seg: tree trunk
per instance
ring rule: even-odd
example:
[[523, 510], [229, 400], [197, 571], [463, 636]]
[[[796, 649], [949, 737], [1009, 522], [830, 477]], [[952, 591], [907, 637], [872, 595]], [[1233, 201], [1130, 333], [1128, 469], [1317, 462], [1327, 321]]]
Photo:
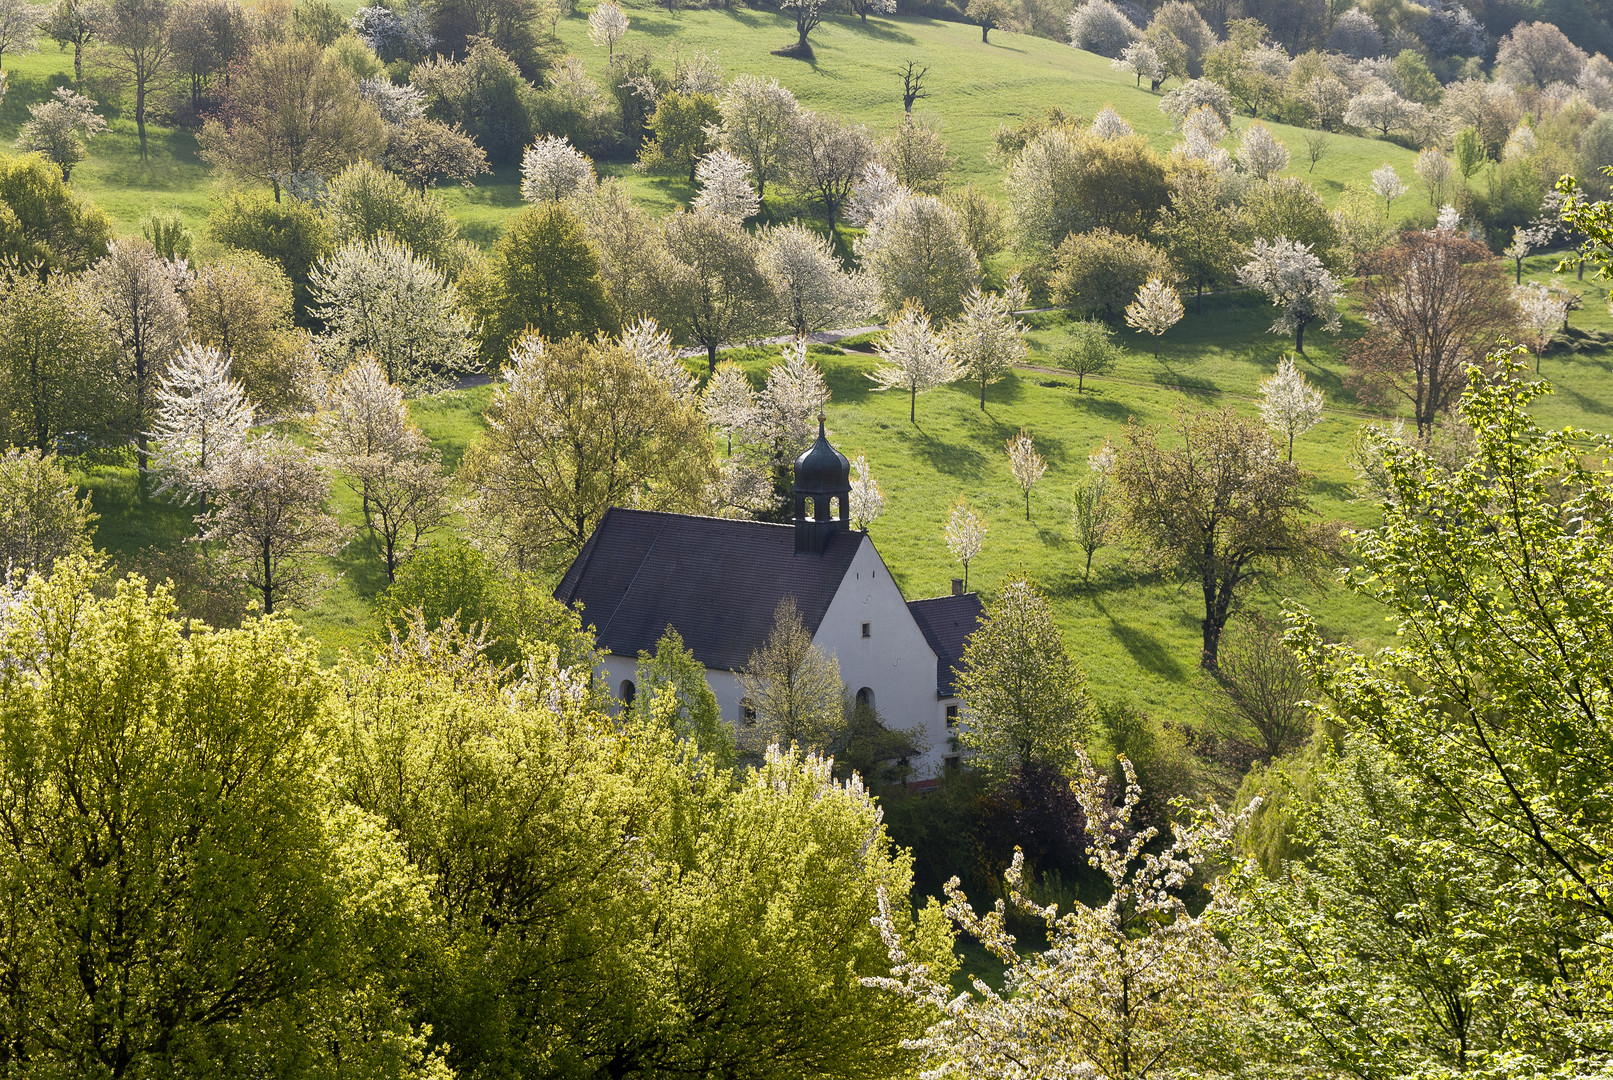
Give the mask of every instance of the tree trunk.
[[1288, 436], [1288, 448], [1287, 461], [1291, 464], [1293, 460], [1293, 450], [1295, 438], [1294, 432], [1291, 429]]
[[146, 88], [144, 80], [138, 80], [136, 89], [135, 116], [137, 128], [139, 147], [139, 156], [141, 161], [147, 161], [147, 138], [145, 122], [146, 116]]
[[75, 41], [75, 54], [74, 59], [75, 81], [81, 88], [83, 84], [82, 62], [83, 46], [82, 42]]
[[1095, 548], [1086, 550], [1086, 558], [1083, 576], [1084, 583], [1089, 580], [1091, 564]]
[[989, 30], [989, 26], [983, 23], [981, 27], [982, 37], [982, 43], [989, 43], [988, 36]]
[[708, 365], [708, 372], [714, 374], [717, 363], [717, 343], [714, 341], [707, 343]]
[[264, 603], [264, 615], [273, 614], [272, 558], [270, 540], [265, 538], [262, 545], [262, 564], [264, 572], [263, 577], [264, 584], [262, 588]]
[[1515, 258], [1515, 285], [1521, 286], [1521, 268], [1522, 256]]
[[910, 423], [916, 423], [916, 383], [911, 385], [910, 390]]
[[984, 412], [985, 406], [986, 387], [987, 385], [983, 375], [980, 380], [980, 407]]
[[1027, 523], [1031, 520], [1030, 509], [1030, 491], [1027, 489], [1024, 494], [1025, 502], [1025, 514]]
[[1203, 312], [1202, 302], [1203, 294], [1203, 282], [1201, 278], [1197, 283], [1196, 288], [1196, 314], [1202, 316]]
[[1304, 353], [1303, 344], [1303, 337], [1305, 326], [1305, 320], [1298, 321], [1296, 331], [1295, 348], [1298, 353]]

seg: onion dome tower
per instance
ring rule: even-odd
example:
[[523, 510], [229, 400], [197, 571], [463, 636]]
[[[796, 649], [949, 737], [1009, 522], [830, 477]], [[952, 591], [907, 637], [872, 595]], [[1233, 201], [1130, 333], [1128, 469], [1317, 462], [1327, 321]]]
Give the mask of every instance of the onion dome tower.
[[[810, 447], [796, 459], [794, 466], [794, 509], [795, 551], [821, 554], [834, 532], [849, 529], [850, 466], [848, 460], [828, 442], [825, 432], [826, 415], [819, 413], [819, 434]], [[832, 516], [834, 500], [839, 502], [839, 516]], [[807, 512], [810, 499], [812, 512]]]

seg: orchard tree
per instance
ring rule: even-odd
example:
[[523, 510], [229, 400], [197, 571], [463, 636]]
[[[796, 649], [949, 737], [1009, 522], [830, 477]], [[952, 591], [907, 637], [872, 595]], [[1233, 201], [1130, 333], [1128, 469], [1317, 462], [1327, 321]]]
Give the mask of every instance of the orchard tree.
[[[312, 430], [320, 452], [330, 464], [346, 469], [352, 477], [357, 475], [349, 466], [365, 458], [399, 459], [416, 456], [425, 449], [424, 439], [410, 421], [401, 389], [390, 382], [374, 357], [367, 354], [336, 377]], [[353, 489], [360, 497], [366, 524], [371, 524], [371, 494], [367, 485], [360, 483]]]
[[464, 243], [460, 239], [457, 225], [438, 195], [412, 189], [404, 179], [367, 161], [356, 161], [331, 179], [320, 201], [320, 209], [331, 245], [337, 248], [349, 243], [370, 241], [385, 233], [417, 256], [430, 261], [456, 277], [467, 261]]
[[713, 446], [697, 403], [682, 396], [648, 365], [616, 341], [575, 336], [550, 344], [531, 334], [517, 342], [486, 415], [487, 426], [464, 469], [464, 477], [479, 505], [475, 514], [494, 526], [521, 566], [567, 566], [611, 506], [631, 505], [646, 509], [698, 513], [715, 472]]
[[1146, 332], [1153, 336], [1155, 343], [1155, 358], [1158, 359], [1158, 339], [1183, 318], [1183, 308], [1174, 288], [1157, 278], [1151, 278], [1138, 290], [1135, 301], [1125, 308], [1126, 323], [1137, 332]]
[[1323, 566], [1333, 546], [1331, 529], [1308, 520], [1312, 507], [1305, 493], [1306, 475], [1279, 456], [1269, 433], [1259, 423], [1227, 409], [1219, 412], [1179, 410], [1175, 426], [1180, 445], [1163, 447], [1158, 430], [1130, 423], [1115, 475], [1130, 530], [1157, 560], [1202, 587], [1204, 606], [1201, 667], [1215, 671], [1221, 634], [1243, 590], [1276, 572], [1314, 573]]
[[1031, 435], [1022, 427], [1017, 435], [1011, 437], [1005, 442], [1011, 473], [1022, 490], [1025, 502], [1026, 520], [1030, 521], [1030, 498], [1032, 490], [1046, 472], [1048, 466], [1044, 457], [1036, 450]]
[[1289, 356], [1283, 356], [1275, 374], [1260, 383], [1261, 414], [1268, 427], [1286, 444], [1288, 461], [1292, 463], [1295, 438], [1316, 426], [1322, 420], [1324, 403], [1321, 392], [1312, 388]]
[[1015, 317], [1008, 299], [1002, 294], [984, 292], [976, 286], [965, 299], [963, 310], [946, 328], [946, 337], [960, 377], [978, 381], [980, 388], [980, 407], [984, 411], [987, 386], [1000, 380], [1025, 359], [1028, 351], [1024, 338], [1026, 327]]
[[1385, 200], [1386, 216], [1387, 216], [1394, 200], [1404, 194], [1409, 188], [1398, 176], [1391, 164], [1386, 163], [1372, 171], [1371, 178], [1373, 192]]
[[14, 55], [37, 51], [39, 31], [47, 24], [52, 12], [48, 5], [30, 3], [25, 0], [5, 0], [0, 6], [0, 59], [7, 51]]
[[872, 477], [865, 455], [860, 452], [851, 462], [852, 481], [848, 509], [852, 527], [866, 530], [884, 512], [885, 498], [877, 481]]
[[298, 405], [308, 392], [305, 376], [310, 352], [308, 335], [293, 325], [293, 289], [290, 281], [277, 265], [251, 251], [231, 251], [226, 257], [200, 265], [184, 296], [192, 341], [215, 348], [230, 359], [232, 375], [241, 380], [247, 392], [262, 408], [278, 412]]
[[114, 241], [107, 256], [85, 274], [89, 292], [104, 317], [122, 354], [121, 374], [130, 402], [131, 421], [135, 425], [136, 463], [143, 477], [148, 467], [148, 433], [153, 417], [155, 382], [166, 363], [183, 342], [187, 327], [187, 315], [179, 290], [188, 283], [188, 274], [181, 268], [159, 257], [145, 239], [123, 239]]
[[764, 643], [752, 652], [745, 666], [736, 676], [754, 720], [747, 714], [737, 732], [739, 747], [756, 755], [769, 746], [795, 745], [807, 750], [827, 748], [839, 738], [845, 723], [843, 704], [844, 688], [837, 659], [816, 644], [803, 622], [793, 598], [786, 595], [775, 610], [773, 625]]
[[[312, 176], [330, 177], [355, 160], [377, 157], [386, 144], [386, 129], [375, 106], [360, 95], [353, 74], [313, 43], [301, 40], [270, 41], [250, 51], [231, 78], [224, 105], [204, 122], [198, 138], [203, 158], [229, 174], [270, 184], [277, 203], [285, 186]], [[161, 0], [117, 0], [128, 3], [157, 3]]]
[[[171, 74], [174, 60], [170, 24], [173, 8], [171, 0], [108, 0], [100, 36], [105, 47], [97, 57], [99, 64], [119, 87], [131, 92], [141, 161], [147, 157], [146, 120], [150, 95], [163, 89]], [[31, 33], [37, 33], [37, 21]]]
[[597, 184], [591, 160], [573, 147], [565, 135], [538, 138], [523, 154], [521, 193], [524, 199], [535, 203], [556, 202], [570, 198], [589, 195]]
[[1077, 485], [1072, 495], [1071, 525], [1075, 541], [1085, 555], [1083, 582], [1089, 580], [1092, 560], [1096, 552], [1111, 542], [1119, 532], [1120, 518], [1112, 477], [1118, 459], [1113, 447], [1107, 442], [1088, 457], [1088, 473]]
[[97, 0], [60, 0], [44, 25], [44, 31], [64, 49], [70, 44], [74, 50], [74, 82], [80, 86], [84, 84], [83, 62], [85, 50], [100, 33], [105, 23], [106, 7]]
[[880, 310], [893, 315], [911, 301], [934, 319], [945, 319], [960, 311], [964, 297], [980, 280], [979, 262], [963, 234], [957, 213], [932, 196], [913, 195], [898, 199], [853, 246], [874, 286]]
[[5, 440], [13, 446], [30, 446], [42, 453], [51, 452], [67, 432], [82, 432], [94, 447], [121, 446], [130, 433], [126, 416], [126, 390], [104, 317], [81, 280], [54, 273], [41, 276], [34, 268], [14, 265], [0, 268], [0, 416]]
[[1123, 351], [1113, 340], [1113, 331], [1105, 324], [1095, 319], [1082, 319], [1068, 324], [1068, 338], [1055, 354], [1058, 367], [1076, 374], [1078, 378], [1078, 393], [1084, 391], [1084, 377], [1104, 375], [1113, 370], [1123, 355]]
[[910, 393], [910, 422], [916, 423], [916, 396], [954, 381], [961, 375], [946, 336], [933, 331], [928, 315], [916, 304], [910, 301], [901, 311], [890, 327], [875, 343], [875, 351], [882, 363], [867, 375], [880, 390], [905, 389]]
[[387, 142], [384, 158], [385, 165], [422, 195], [440, 180], [454, 180], [468, 186], [472, 178], [490, 171], [487, 154], [475, 139], [458, 127], [422, 117], [415, 117], [387, 127]]
[[1246, 126], [1241, 133], [1235, 157], [1244, 171], [1260, 180], [1267, 180], [1282, 172], [1289, 165], [1290, 155], [1286, 146], [1272, 134], [1264, 124], [1256, 121]]
[[89, 533], [98, 516], [91, 512], [89, 495], [79, 496], [77, 483], [55, 455], [30, 448], [10, 448], [0, 459], [0, 557], [5, 560], [7, 585], [13, 590], [33, 575], [50, 576], [59, 561], [75, 557], [88, 559], [94, 555]]
[[723, 147], [748, 164], [760, 195], [765, 196], [767, 182], [784, 177], [788, 162], [790, 144], [799, 116], [799, 106], [793, 94], [773, 80], [746, 74], [736, 77], [725, 90], [719, 100], [721, 115], [721, 139]]
[[863, 125], [850, 123], [828, 114], [803, 111], [794, 127], [790, 144], [787, 173], [790, 185], [805, 196], [808, 202], [824, 210], [829, 234], [833, 235], [837, 217], [850, 199], [853, 187], [864, 169], [874, 156], [873, 138]]
[[[488, 260], [486, 282], [479, 287], [475, 305], [480, 318], [484, 357], [495, 360], [508, 354], [509, 347], [530, 328], [551, 339], [615, 329], [619, 318], [605, 282], [603, 260], [597, 247], [590, 241], [587, 226], [570, 204], [544, 203], [523, 210], [508, 221]], [[640, 261], [654, 263], [654, 246], [635, 252]], [[636, 271], [628, 280], [637, 283]]]
[[870, 301], [868, 282], [862, 275], [845, 271], [826, 237], [797, 223], [767, 229], [760, 235], [761, 265], [771, 284], [787, 330], [799, 338], [820, 330], [856, 325], [869, 315]]
[[1428, 435], [1437, 417], [1455, 404], [1465, 385], [1468, 366], [1479, 362], [1515, 326], [1517, 313], [1502, 265], [1482, 245], [1448, 230], [1407, 234], [1400, 243], [1376, 253], [1364, 262], [1359, 280], [1362, 310], [1372, 329], [1352, 345], [1347, 355], [1353, 381], [1368, 400], [1384, 402], [1403, 397], [1411, 406], [1419, 435]]
[[719, 347], [758, 336], [776, 324], [771, 308], [772, 288], [762, 262], [759, 241], [731, 217], [679, 210], [664, 220], [662, 230], [668, 261], [662, 269], [655, 308], [676, 337], [706, 349], [709, 370], [715, 370]]
[[849, 224], [864, 229], [870, 228], [903, 199], [913, 194], [885, 165], [877, 161], [866, 164], [854, 187], [846, 209], [846, 219]]
[[73, 166], [87, 156], [86, 140], [109, 130], [105, 121], [95, 112], [96, 102], [65, 87], [58, 87], [50, 100], [29, 106], [30, 119], [24, 123], [15, 145], [24, 152], [36, 152], [61, 168], [63, 182], [68, 182]]
[[1236, 270], [1235, 258], [1237, 250], [1235, 239], [1240, 224], [1235, 209], [1224, 205], [1220, 197], [1221, 180], [1207, 167], [1180, 169], [1171, 181], [1170, 205], [1161, 218], [1159, 230], [1163, 244], [1176, 270], [1195, 289], [1196, 314], [1203, 315], [1203, 290], [1234, 279]]
[[969, 0], [964, 16], [981, 27], [982, 43], [989, 43], [989, 32], [1013, 18], [1016, 9], [1006, 0]]
[[989, 527], [984, 517], [969, 506], [961, 495], [950, 510], [943, 532], [946, 545], [950, 553], [962, 564], [964, 575], [964, 587], [967, 591], [969, 566], [982, 550]]
[[180, 349], [168, 366], [155, 391], [157, 421], [149, 435], [155, 446], [152, 470], [158, 479], [155, 494], [171, 493], [183, 504], [201, 498], [204, 511], [215, 468], [242, 448], [254, 423], [254, 409], [240, 382], [230, 376], [230, 357], [214, 348], [190, 343]]
[[1536, 375], [1539, 373], [1541, 355], [1556, 333], [1564, 327], [1567, 319], [1568, 301], [1566, 296], [1541, 283], [1532, 282], [1514, 290], [1514, 299], [1519, 312], [1519, 322], [1528, 346], [1534, 355]]
[[931, 125], [907, 115], [894, 132], [879, 144], [879, 159], [903, 186], [914, 192], [939, 196], [944, 193], [946, 177], [953, 167], [954, 163], [946, 144]]
[[1128, 121], [1119, 115], [1112, 106], [1106, 104], [1093, 120], [1090, 130], [1096, 135], [1104, 139], [1128, 136], [1134, 134], [1134, 130]]
[[588, 17], [588, 37], [595, 46], [606, 47], [608, 51], [608, 63], [614, 64], [614, 46], [627, 32], [629, 25], [629, 18], [619, 5], [612, 0], [601, 0]]
[[692, 204], [694, 211], [733, 219], [742, 222], [755, 214], [760, 207], [760, 197], [749, 180], [750, 168], [746, 163], [725, 150], [719, 149], [711, 152], [701, 159], [696, 169], [696, 179], [701, 187]]
[[1508, 83], [1521, 87], [1543, 88], [1554, 82], [1574, 83], [1589, 57], [1576, 45], [1555, 25], [1549, 22], [1520, 22], [1498, 43], [1495, 59], [1498, 75]]
[[1455, 167], [1450, 157], [1438, 149], [1433, 147], [1424, 149], [1419, 154], [1413, 170], [1428, 192], [1431, 207], [1437, 207], [1446, 203], [1448, 194], [1455, 174]]
[[1048, 601], [1027, 578], [1014, 576], [1003, 583], [996, 598], [988, 604], [978, 628], [966, 640], [955, 689], [965, 705], [958, 723], [958, 739], [972, 765], [1000, 783], [1028, 766], [1045, 766], [1065, 774], [1075, 766], [1091, 718], [1085, 673], [1069, 655]]
[[[1158, 830], [1132, 823], [1142, 795], [1131, 763], [1123, 758], [1124, 800], [1115, 807], [1111, 782], [1076, 750], [1074, 791], [1086, 828], [1085, 850], [1089, 861], [1107, 880], [1108, 902], [1095, 908], [1075, 900], [1067, 913], [1029, 899], [1023, 853], [1017, 850], [1006, 876], [1007, 903], [981, 917], [952, 879], [946, 886], [945, 915], [1002, 962], [1010, 992], [999, 993], [977, 977], [973, 993], [959, 994], [903, 945], [889, 894], [881, 893], [879, 926], [886, 941], [892, 970], [889, 978], [864, 979], [865, 984], [926, 1005], [937, 1018], [913, 1044], [935, 1075], [965, 1075], [986, 1080], [1013, 1080], [1026, 1076], [1089, 1076], [1115, 1080], [1139, 1080], [1234, 1058], [1218, 1036], [1237, 1019], [1235, 991], [1223, 974], [1233, 956], [1218, 934], [1222, 917], [1234, 908], [1230, 899], [1219, 895], [1196, 917], [1182, 900], [1181, 888], [1217, 850], [1224, 849], [1248, 815], [1232, 817], [1214, 808], [1205, 821], [1187, 827], [1173, 826], [1171, 843], [1151, 852]], [[1004, 915], [1010, 907], [1022, 918], [1045, 926], [1046, 951], [1026, 952], [1008, 931]]]
[[1058, 247], [1051, 287], [1054, 300], [1076, 310], [1102, 310], [1107, 313], [1135, 298], [1151, 279], [1163, 283], [1174, 280], [1174, 273], [1164, 252], [1150, 243], [1103, 228], [1068, 235]]
[[848, 0], [850, 8], [866, 25], [868, 14], [883, 15], [895, 14], [896, 9], [896, 0]]
[[325, 578], [314, 569], [313, 560], [334, 555], [340, 546], [341, 529], [329, 509], [330, 483], [310, 452], [279, 436], [265, 435], [247, 440], [236, 451], [218, 461], [206, 483], [213, 497], [213, 507], [201, 520], [203, 541], [221, 544], [238, 566], [242, 577], [256, 595], [266, 615], [289, 606], [307, 606], [313, 603]]
[[350, 361], [364, 353], [373, 354], [391, 382], [412, 388], [430, 385], [471, 366], [474, 350], [471, 340], [472, 326], [458, 308], [458, 291], [434, 265], [421, 259], [385, 234], [371, 241], [344, 245], [332, 257], [319, 261], [310, 276], [314, 313], [325, 323], [324, 346], [332, 357]]
[[1238, 271], [1239, 280], [1246, 285], [1263, 291], [1283, 312], [1270, 328], [1272, 333], [1294, 332], [1296, 351], [1303, 352], [1304, 329], [1313, 322], [1319, 322], [1325, 329], [1337, 330], [1339, 323], [1336, 307], [1338, 288], [1336, 280], [1307, 245], [1280, 236], [1274, 244], [1268, 244], [1264, 239], [1256, 239], [1248, 261]]
[[757, 400], [748, 376], [741, 366], [731, 361], [724, 361], [708, 378], [701, 394], [700, 408], [708, 423], [726, 439], [726, 453], [734, 454], [734, 436], [748, 432], [753, 425], [752, 415], [757, 407]]
[[1087, 0], [1076, 6], [1066, 19], [1070, 42], [1074, 47], [1108, 57], [1117, 57], [1126, 45], [1140, 37], [1141, 32], [1119, 8], [1108, 0]]
[[648, 125], [650, 137], [641, 145], [638, 156], [639, 165], [646, 168], [670, 168], [687, 172], [689, 181], [695, 182], [697, 164], [712, 150], [711, 133], [719, 123], [722, 114], [716, 98], [710, 93], [687, 93], [671, 90], [657, 96], [654, 111]]

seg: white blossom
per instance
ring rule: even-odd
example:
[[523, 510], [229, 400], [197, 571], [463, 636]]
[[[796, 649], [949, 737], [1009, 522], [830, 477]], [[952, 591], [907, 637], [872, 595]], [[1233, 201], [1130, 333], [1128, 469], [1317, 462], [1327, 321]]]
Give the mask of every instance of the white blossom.
[[820, 330], [855, 325], [869, 315], [872, 304], [870, 284], [864, 275], [844, 270], [828, 239], [816, 231], [796, 223], [765, 230], [760, 236], [761, 262], [778, 300], [779, 314], [787, 329], [799, 337]]
[[988, 525], [984, 517], [970, 507], [961, 495], [951, 509], [944, 530], [944, 537], [949, 553], [963, 565], [966, 589], [970, 563], [978, 556], [983, 547], [988, 530]]
[[1262, 397], [1261, 414], [1266, 423], [1288, 446], [1288, 460], [1292, 461], [1294, 439], [1320, 423], [1323, 413], [1323, 395], [1311, 387], [1290, 356], [1284, 356], [1281, 360], [1277, 372], [1259, 385]]
[[760, 206], [760, 199], [750, 181], [750, 166], [726, 150], [718, 149], [704, 156], [698, 163], [696, 174], [700, 190], [693, 203], [696, 210], [742, 221], [756, 213]]
[[1414, 113], [1412, 104], [1388, 87], [1379, 85], [1353, 97], [1343, 115], [1344, 122], [1350, 126], [1375, 130], [1386, 136], [1391, 132], [1401, 128], [1410, 120]]
[[[1026, 357], [1028, 350], [1024, 337], [1026, 326], [1014, 316], [1014, 301], [1008, 293], [1000, 294], [986, 293], [976, 286], [965, 299], [962, 313], [950, 322], [946, 331], [946, 337], [960, 376], [980, 383], [982, 409], [984, 407], [986, 386], [999, 380]], [[1016, 276], [1009, 283], [1023, 291]]]
[[1286, 146], [1272, 134], [1266, 126], [1258, 122], [1252, 122], [1242, 132], [1236, 154], [1239, 165], [1251, 175], [1263, 180], [1273, 177], [1287, 168], [1291, 156]]
[[608, 48], [608, 57], [613, 60], [614, 46], [626, 33], [629, 25], [629, 18], [620, 6], [613, 0], [602, 0], [588, 16], [588, 37], [595, 46]]
[[1112, 69], [1134, 75], [1139, 86], [1142, 78], [1148, 78], [1152, 84], [1156, 84], [1165, 78], [1165, 70], [1157, 49], [1147, 40], [1137, 40], [1129, 43], [1122, 50], [1109, 64]]
[[1413, 169], [1428, 191], [1431, 203], [1437, 203], [1444, 198], [1454, 177], [1455, 167], [1450, 157], [1436, 148], [1428, 148], [1420, 152]]
[[653, 319], [646, 317], [634, 321], [625, 328], [620, 337], [622, 347], [665, 385], [675, 399], [693, 402], [698, 396], [698, 381], [689, 370], [673, 345], [670, 335], [659, 327]]
[[708, 379], [701, 396], [701, 409], [709, 424], [727, 438], [729, 454], [733, 452], [733, 437], [749, 429], [753, 422], [753, 415], [757, 408], [757, 401], [748, 376], [739, 365], [725, 360]]
[[1139, 38], [1142, 33], [1111, 0], [1087, 0], [1075, 8], [1066, 18], [1071, 43], [1074, 47], [1109, 57], [1117, 57], [1127, 44]]
[[222, 459], [238, 450], [254, 423], [254, 409], [240, 382], [230, 376], [230, 358], [215, 348], [188, 343], [175, 354], [155, 391], [156, 419], [150, 438], [155, 445], [150, 471], [158, 478], [157, 494], [173, 491], [181, 503], [206, 494], [209, 472]]
[[1026, 519], [1030, 521], [1030, 495], [1032, 490], [1046, 472], [1048, 465], [1044, 457], [1035, 449], [1032, 436], [1022, 427], [1019, 432], [1006, 441], [1006, 450], [1009, 460], [1011, 473], [1021, 488], [1025, 499]]
[[918, 305], [909, 302], [874, 346], [882, 364], [867, 375], [881, 390], [906, 389], [910, 394], [910, 421], [916, 421], [916, 395], [957, 380], [960, 373], [946, 338], [932, 329], [929, 317]]
[[810, 359], [804, 342], [797, 340], [784, 346], [782, 361], [769, 368], [765, 386], [757, 396], [747, 433], [754, 441], [773, 444], [780, 449], [779, 457], [792, 459], [809, 445], [816, 432], [816, 417], [830, 399], [830, 391], [820, 369]]
[[1321, 322], [1328, 330], [1336, 330], [1339, 324], [1336, 303], [1339, 293], [1338, 283], [1309, 246], [1280, 236], [1270, 245], [1263, 239], [1256, 240], [1248, 261], [1239, 271], [1239, 278], [1245, 285], [1262, 290], [1283, 312], [1270, 329], [1274, 333], [1296, 333], [1296, 348], [1302, 348], [1304, 328], [1311, 322]]
[[1532, 128], [1525, 122], [1520, 122], [1510, 135], [1502, 149], [1502, 161], [1512, 161], [1527, 157], [1535, 153], [1538, 146], [1538, 140]]
[[1390, 204], [1408, 190], [1407, 185], [1399, 178], [1391, 163], [1385, 163], [1371, 173], [1372, 190], [1386, 202], [1386, 212]]
[[1447, 232], [1454, 232], [1460, 227], [1461, 217], [1454, 205], [1446, 204], [1440, 208], [1437, 217], [1436, 226], [1437, 230]]
[[1538, 358], [1566, 321], [1569, 305], [1566, 295], [1546, 285], [1536, 282], [1530, 282], [1514, 289], [1514, 297], [1520, 316], [1520, 321], [1528, 342]]
[[1157, 358], [1159, 337], [1182, 319], [1184, 311], [1176, 290], [1156, 276], [1150, 279], [1139, 289], [1134, 302], [1125, 309], [1126, 323], [1136, 331], [1149, 333], [1155, 340], [1155, 353]]
[[1090, 129], [1097, 138], [1110, 139], [1132, 135], [1135, 131], [1130, 124], [1116, 112], [1111, 105], [1106, 104], [1094, 119]]
[[851, 462], [852, 477], [849, 504], [849, 514], [852, 527], [865, 530], [884, 512], [885, 500], [878, 483], [870, 474], [865, 454], [859, 453]]
[[524, 199], [534, 202], [556, 202], [575, 196], [586, 195], [594, 189], [596, 180], [591, 161], [573, 146], [565, 136], [547, 136], [539, 139], [523, 153], [521, 193]]
[[887, 211], [910, 193], [887, 167], [877, 162], [870, 162], [863, 168], [861, 176], [854, 188], [845, 212], [845, 218], [852, 225], [863, 228], [874, 227]]
[[1187, 118], [1202, 107], [1208, 107], [1214, 111], [1223, 124], [1230, 124], [1233, 112], [1231, 96], [1227, 89], [1214, 81], [1206, 79], [1194, 79], [1163, 95], [1159, 105], [1160, 111], [1171, 118], [1179, 129]]

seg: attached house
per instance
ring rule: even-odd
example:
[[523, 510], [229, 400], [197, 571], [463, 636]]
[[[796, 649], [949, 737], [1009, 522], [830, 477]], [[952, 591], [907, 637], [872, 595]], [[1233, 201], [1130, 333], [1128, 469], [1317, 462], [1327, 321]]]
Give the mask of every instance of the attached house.
[[906, 601], [866, 532], [849, 528], [850, 464], [827, 442], [821, 416], [819, 436], [794, 465], [795, 521], [789, 525], [613, 508], [604, 516], [555, 591], [565, 604], [580, 603], [605, 655], [601, 673], [618, 699], [631, 704], [638, 653], [651, 651], [670, 625], [703, 665], [724, 717], [739, 726], [747, 722], [747, 705], [735, 674], [769, 635], [780, 600], [791, 596], [814, 643], [838, 660], [843, 681], [859, 697], [872, 702], [891, 728], [921, 728], [929, 751], [914, 764], [916, 777], [930, 777], [957, 763], [952, 731], [960, 708], [952, 683], [965, 641], [981, 615], [981, 601], [955, 581], [953, 595]]

